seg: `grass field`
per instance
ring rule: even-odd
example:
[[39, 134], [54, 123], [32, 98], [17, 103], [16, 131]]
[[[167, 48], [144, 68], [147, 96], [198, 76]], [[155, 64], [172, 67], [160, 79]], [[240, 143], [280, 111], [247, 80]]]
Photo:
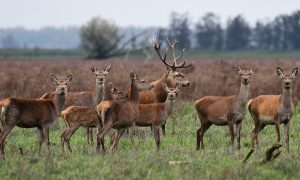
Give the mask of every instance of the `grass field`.
[[[6, 151], [6, 160], [0, 160], [0, 179], [112, 179], [297, 179], [300, 174], [299, 170], [300, 166], [300, 119], [299, 106], [291, 123], [290, 138], [290, 144], [291, 152], [288, 154], [283, 146], [283, 152], [276, 160], [264, 165], [259, 165], [257, 162], [264, 156], [264, 152], [275, 140], [275, 128], [272, 126], [267, 126], [262, 132], [259, 137], [260, 141], [260, 149], [253, 154], [246, 164], [242, 164], [241, 160], [249, 149], [250, 135], [253, 125], [248, 113], [243, 122], [241, 143], [242, 147], [240, 152], [236, 150], [230, 153], [228, 148], [229, 136], [228, 127], [222, 127], [212, 126], [207, 132], [204, 137], [205, 151], [196, 151], [196, 131], [199, 127], [199, 123], [192, 102], [177, 103], [176, 110], [173, 115], [174, 118], [169, 118], [167, 125], [167, 135], [162, 138], [162, 150], [156, 154], [154, 142], [149, 128], [140, 128], [135, 139], [135, 143], [132, 145], [128, 137], [121, 138], [119, 148], [116, 152], [102, 156], [96, 154], [94, 146], [87, 145], [85, 135], [85, 129], [81, 128], [74, 134], [71, 140], [71, 144], [73, 148], [73, 153], [68, 152], [63, 154], [60, 147], [60, 135], [64, 128], [64, 124], [61, 119], [55, 122], [51, 131], [50, 138], [55, 144], [48, 153], [43, 146], [42, 154], [38, 155], [37, 148], [36, 129], [27, 129], [15, 128], [7, 138]], [[175, 131], [172, 135], [172, 120], [175, 120]], [[20, 155], [19, 148], [23, 148], [24, 156]], [[283, 127], [281, 127], [281, 133], [283, 136]], [[108, 144], [108, 137], [106, 141]]]

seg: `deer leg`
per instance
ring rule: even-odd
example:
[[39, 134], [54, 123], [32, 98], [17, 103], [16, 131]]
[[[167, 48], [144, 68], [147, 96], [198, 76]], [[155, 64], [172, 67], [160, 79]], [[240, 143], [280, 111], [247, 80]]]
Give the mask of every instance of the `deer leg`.
[[[131, 131], [130, 138], [131, 136], [130, 140], [131, 138], [131, 143], [134, 144], [134, 138], [136, 130], [136, 127], [134, 123], [131, 127]], [[127, 130], [129, 129], [128, 127]]]
[[166, 134], [165, 128], [165, 124], [161, 125], [161, 127], [163, 136], [167, 135]]
[[280, 135], [280, 130], [279, 125], [280, 125], [278, 120], [276, 120], [275, 123], [275, 127], [277, 138], [277, 142], [280, 142], [280, 138], [281, 140]]
[[250, 147], [253, 148], [255, 147], [254, 144], [256, 140], [256, 145], [258, 145], [258, 135], [260, 123], [256, 121], [255, 122], [255, 126], [252, 132], [251, 144]]
[[236, 125], [236, 131], [237, 145], [237, 149], [240, 150], [240, 137], [241, 135], [240, 134], [241, 130], [242, 122], [238, 123]]
[[111, 134], [110, 141], [110, 145], [112, 146], [116, 138], [117, 132], [115, 131]]
[[234, 145], [234, 127], [233, 122], [229, 121], [231, 122], [228, 122], [229, 130], [231, 138], [230, 143], [231, 147], [235, 146]]
[[153, 134], [156, 145], [157, 151], [157, 153], [160, 149], [160, 131], [159, 126], [152, 126], [153, 130]]
[[67, 129], [62, 133], [61, 138], [61, 144], [62, 152], [64, 153], [65, 152], [64, 149], [65, 139], [65, 135], [67, 132], [69, 128]]
[[267, 124], [263, 124], [261, 122], [259, 125], [257, 134], [256, 139], [256, 144], [259, 149], [259, 145], [258, 134], [259, 133], [263, 130], [266, 125]]
[[196, 150], [200, 150], [200, 144], [201, 138], [201, 134], [203, 126], [201, 124], [201, 126], [197, 131], [197, 145]]
[[288, 122], [284, 124], [285, 132], [285, 140], [288, 153], [289, 151], [289, 124], [291, 123]]
[[13, 129], [14, 125], [8, 125], [6, 124], [2, 129], [0, 136], [0, 156], [3, 156], [3, 158], [5, 153], [4, 150], [5, 144], [5, 140], [7, 136], [11, 131]]
[[122, 128], [124, 129], [120, 129], [116, 130], [116, 136], [114, 141], [112, 145], [111, 146], [109, 151], [112, 152], [112, 151], [117, 149], [118, 144], [119, 140], [124, 133], [127, 128]]
[[[198, 142], [198, 138], [201, 144], [201, 148], [202, 149], [204, 149], [204, 145], [203, 140], [204, 134], [209, 128], [212, 124], [209, 122], [208, 122], [204, 124], [201, 124], [201, 128], [198, 130], [197, 135], [197, 140]], [[197, 150], [201, 149], [200, 148], [200, 147], [197, 146]], [[198, 137], [199, 135], [199, 138]]]
[[88, 144], [90, 144], [90, 128], [86, 128], [86, 132], [87, 140]]
[[93, 132], [93, 128], [90, 128], [90, 136], [91, 144], [94, 144]]
[[47, 126], [43, 127], [43, 131], [42, 129], [43, 135], [43, 141], [47, 146], [48, 152], [50, 150], [50, 146], [49, 135], [49, 128], [50, 127]]
[[69, 151], [72, 152], [72, 149], [70, 143], [70, 139], [74, 133], [78, 128], [78, 126], [74, 127], [73, 127], [69, 129], [65, 135], [64, 140], [66, 143]]
[[105, 136], [111, 128], [112, 128], [113, 124], [112, 120], [108, 121], [107, 120], [106, 125], [105, 123], [103, 127], [97, 134], [97, 141], [96, 150], [99, 154], [100, 150], [100, 146], [101, 144], [102, 151], [105, 152], [104, 139]]
[[43, 129], [39, 127], [37, 129], [37, 134], [39, 146], [38, 151], [40, 155], [41, 149], [41, 145], [42, 147], [44, 137], [43, 136]]

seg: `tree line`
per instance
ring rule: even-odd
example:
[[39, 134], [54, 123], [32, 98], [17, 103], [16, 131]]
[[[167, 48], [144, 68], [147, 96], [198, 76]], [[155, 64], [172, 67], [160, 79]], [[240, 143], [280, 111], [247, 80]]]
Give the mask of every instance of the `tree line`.
[[[266, 21], [258, 20], [253, 28], [251, 27], [244, 17], [240, 15], [238, 15], [227, 21], [226, 27], [222, 27], [219, 17], [213, 13], [208, 13], [201, 17], [195, 25], [192, 28], [189, 23], [190, 22], [189, 17], [185, 14], [178, 14], [174, 13], [171, 15], [170, 24], [167, 29], [160, 29], [158, 32], [158, 36], [167, 36], [171, 38], [176, 38], [184, 47], [189, 48], [209, 50], [229, 50], [252, 49], [275, 50], [300, 50], [300, 10], [287, 15], [279, 15], [274, 20]], [[194, 46], [191, 45], [194, 39]], [[160, 35], [163, 33], [167, 33], [168, 34]]]
[[[165, 40], [166, 38], [179, 41], [178, 47], [182, 48], [202, 50], [243, 50], [248, 49], [271, 50], [300, 50], [300, 10], [287, 15], [278, 15], [275, 19], [267, 21], [258, 20], [253, 28], [251, 27], [247, 21], [242, 15], [238, 15], [232, 18], [227, 21], [226, 27], [222, 27], [219, 16], [211, 12], [206, 14], [198, 20], [196, 24], [192, 25], [191, 21], [187, 13], [184, 14], [172, 13], [170, 17], [170, 22], [167, 28], [158, 28], [154, 34], [159, 40]], [[133, 36], [126, 44], [122, 41], [123, 36], [118, 33], [116, 25], [108, 22], [100, 17], [96, 17], [81, 28], [81, 39], [83, 49], [90, 53], [90, 58], [102, 58], [111, 56], [122, 53], [129, 43], [129, 48], [136, 49], [143, 49], [143, 43], [136, 44], [138, 37]], [[106, 49], [102, 51], [103, 47], [101, 46], [110, 47], [109, 52]], [[103, 43], [103, 39], [107, 39], [107, 43]], [[102, 43], [97, 43], [97, 39], [101, 42]], [[99, 54], [94, 57], [93, 54]], [[119, 42], [123, 42], [122, 46]], [[108, 31], [110, 33], [104, 33]]]

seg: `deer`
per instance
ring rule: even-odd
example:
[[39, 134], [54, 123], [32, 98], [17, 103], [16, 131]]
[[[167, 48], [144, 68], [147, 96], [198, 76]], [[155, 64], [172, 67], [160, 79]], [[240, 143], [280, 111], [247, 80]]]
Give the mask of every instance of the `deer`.
[[[111, 65], [109, 65], [104, 69], [99, 71], [96, 67], [92, 66], [90, 67], [91, 71], [95, 74], [96, 78], [96, 83], [95, 90], [93, 91], [73, 92], [69, 92], [66, 101], [65, 108], [67, 108], [71, 106], [79, 106], [90, 107], [94, 107], [101, 102], [103, 95], [104, 86], [106, 78], [108, 74], [111, 70]], [[93, 129], [91, 128], [87, 128], [87, 141], [89, 144], [93, 144]], [[55, 96], [55, 92], [49, 92], [44, 94], [41, 98], [42, 99], [51, 99]]]
[[[64, 144], [66, 143], [69, 151], [72, 152], [71, 146], [70, 144], [70, 140], [72, 136], [76, 131], [79, 127], [94, 128], [96, 127], [99, 131], [101, 127], [102, 129], [102, 121], [98, 115], [96, 110], [95, 107], [85, 107], [75, 106], [71, 106], [67, 108], [61, 113], [66, 125], [66, 130], [62, 133], [61, 138], [61, 143], [63, 153], [64, 151]], [[112, 100], [118, 100], [123, 97], [123, 95], [120, 91], [116, 89], [112, 82], [109, 82], [109, 84], [104, 86], [104, 94], [103, 101]]]
[[120, 138], [126, 129], [127, 128], [135, 125], [136, 120], [137, 121], [139, 114], [138, 103], [139, 105], [139, 91], [146, 90], [153, 88], [153, 85], [150, 84], [139, 78], [135, 72], [130, 72], [131, 85], [129, 98], [121, 101], [103, 101], [97, 105], [96, 109], [99, 117], [100, 116], [103, 123], [103, 127], [97, 134], [97, 146], [96, 148], [97, 152], [100, 152], [100, 145], [104, 153], [105, 151], [104, 142], [104, 138], [108, 131], [112, 128], [116, 130], [116, 138], [110, 149], [111, 152], [117, 144]]
[[234, 143], [234, 124], [236, 128], [237, 149], [240, 149], [240, 133], [243, 119], [244, 119], [246, 111], [246, 105], [248, 101], [250, 82], [251, 77], [254, 72], [254, 66], [249, 70], [242, 70], [239, 66], [235, 66], [237, 72], [240, 76], [241, 80], [240, 85], [239, 95], [227, 96], [207, 96], [203, 97], [195, 102], [195, 106], [201, 126], [197, 131], [197, 150], [201, 149], [200, 148], [200, 142], [201, 144], [201, 148], [204, 149], [203, 137], [205, 132], [207, 131], [212, 124], [219, 126], [224, 126], [228, 125], [231, 138], [230, 144], [233, 149]]
[[255, 127], [252, 132], [251, 144], [251, 148], [254, 148], [254, 141], [256, 141], [257, 147], [259, 143], [258, 140], [258, 133], [263, 130], [266, 125], [275, 125], [275, 128], [277, 137], [276, 141], [280, 143], [280, 124], [284, 124], [285, 132], [285, 139], [287, 151], [289, 152], [289, 131], [290, 121], [293, 115], [294, 110], [294, 106], [292, 100], [292, 83], [294, 79], [298, 73], [298, 68], [296, 67], [293, 69], [291, 74], [285, 74], [281, 68], [277, 66], [277, 75], [281, 78], [282, 82], [282, 94], [278, 95], [261, 95], [253, 99], [249, 100], [248, 105], [248, 109], [250, 113], [254, 123]]
[[[161, 52], [161, 46], [162, 42], [158, 42], [156, 38], [153, 37], [150, 41], [151, 44], [160, 59], [167, 68], [167, 70], [165, 74], [160, 78], [150, 83], [154, 86], [151, 90], [147, 90], [143, 91], [140, 92], [140, 99], [139, 103], [141, 104], [158, 103], [162, 103], [166, 101], [167, 97], [167, 92], [162, 88], [162, 84], [166, 84], [169, 87], [175, 87], [180, 84], [182, 87], [186, 87], [190, 86], [190, 82], [189, 81], [186, 77], [180, 70], [184, 68], [187, 68], [192, 67], [192, 63], [187, 65], [185, 61], [181, 62], [183, 63], [178, 63], [178, 62], [183, 56], [184, 52], [184, 48], [181, 53], [177, 56], [176, 48], [178, 41], [175, 40], [172, 44], [168, 39], [167, 42], [168, 45], [172, 51], [173, 63], [168, 63], [167, 60], [168, 49], [166, 49], [166, 51], [163, 55]], [[165, 124], [161, 126], [163, 134], [163, 135], [167, 134], [165, 132]]]
[[65, 79], [58, 79], [55, 75], [51, 74], [50, 78], [56, 86], [55, 96], [54, 96], [53, 100], [47, 99], [35, 99], [13, 98], [7, 98], [1, 103], [2, 107], [1, 114], [1, 118], [3, 126], [2, 131], [0, 135], [0, 155], [4, 157], [5, 151], [4, 153], [5, 140], [7, 136], [15, 126], [23, 128], [37, 128], [38, 132], [39, 152], [40, 154], [42, 144], [45, 142], [49, 150], [50, 143], [49, 140], [49, 130], [54, 121], [59, 117], [64, 106], [68, 90], [68, 85], [72, 79], [72, 75], [68, 75]]
[[178, 84], [176, 88], [168, 88], [167, 84], [162, 84], [162, 88], [167, 92], [167, 98], [165, 102], [163, 103], [140, 104], [139, 105], [139, 116], [135, 124], [135, 126], [140, 126], [144, 127], [147, 126], [151, 126], [157, 150], [158, 152], [160, 149], [160, 129], [162, 125], [166, 124], [166, 122], [171, 113], [172, 113], [175, 102], [175, 100], [179, 91], [181, 87], [182, 86]]

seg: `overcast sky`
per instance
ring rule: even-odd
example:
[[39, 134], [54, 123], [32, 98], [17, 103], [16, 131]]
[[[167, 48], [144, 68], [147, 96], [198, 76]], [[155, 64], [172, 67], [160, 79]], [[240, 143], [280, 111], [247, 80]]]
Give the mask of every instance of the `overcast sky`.
[[181, 0], [147, 0], [84, 0], [0, 0], [0, 28], [23, 26], [30, 29], [37, 29], [46, 26], [53, 26], [57, 27], [74, 25], [78, 26], [83, 24], [92, 17], [100, 15], [105, 18], [112, 20], [117, 24], [121, 26], [127, 26], [131, 25], [144, 27], [149, 26], [168, 26], [170, 14], [173, 11], [181, 13], [187, 12], [193, 23], [196, 22], [201, 16], [207, 12], [213, 12], [219, 15], [223, 24], [225, 24], [227, 19], [241, 13], [252, 26], [257, 19], [263, 19], [267, 18], [271, 19], [280, 14], [289, 14], [296, 10], [300, 10], [300, 0]]

